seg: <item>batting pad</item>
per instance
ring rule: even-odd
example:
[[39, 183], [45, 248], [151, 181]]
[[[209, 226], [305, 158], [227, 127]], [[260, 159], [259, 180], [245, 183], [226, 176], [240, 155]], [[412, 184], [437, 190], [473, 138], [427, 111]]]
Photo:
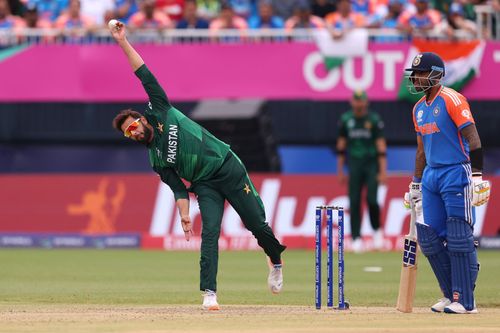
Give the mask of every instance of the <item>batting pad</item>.
[[473, 230], [471, 225], [464, 220], [458, 218], [450, 217], [447, 221], [447, 227], [448, 249], [451, 261], [452, 283], [453, 296], [452, 300], [460, 303], [469, 311], [474, 308], [474, 290], [479, 268], [476, 249], [474, 243]]
[[447, 249], [445, 246], [443, 241], [431, 227], [420, 223], [416, 223], [419, 244], [423, 254], [426, 256], [437, 279], [444, 296], [445, 297], [451, 300], [452, 298], [452, 278], [450, 257]]

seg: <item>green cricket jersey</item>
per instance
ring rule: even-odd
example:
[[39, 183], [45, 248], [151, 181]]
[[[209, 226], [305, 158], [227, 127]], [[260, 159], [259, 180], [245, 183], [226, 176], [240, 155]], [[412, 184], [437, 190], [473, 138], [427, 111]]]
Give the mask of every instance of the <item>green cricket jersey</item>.
[[154, 128], [154, 139], [148, 147], [150, 162], [153, 168], [160, 176], [163, 182], [170, 186], [176, 199], [188, 197], [187, 191], [180, 177], [192, 183], [209, 179], [222, 165], [226, 156], [230, 150], [229, 146], [215, 137], [205, 129], [187, 117], [171, 105], [164, 91], [146, 65], [142, 65], [135, 73], [141, 81], [150, 100], [144, 116]]
[[379, 115], [373, 112], [368, 112], [368, 114], [360, 118], [355, 118], [353, 111], [348, 111], [342, 115], [339, 124], [339, 136], [347, 138], [347, 149], [350, 158], [373, 158], [377, 156], [376, 143], [375, 145], [376, 139], [383, 137], [383, 130], [384, 124]]

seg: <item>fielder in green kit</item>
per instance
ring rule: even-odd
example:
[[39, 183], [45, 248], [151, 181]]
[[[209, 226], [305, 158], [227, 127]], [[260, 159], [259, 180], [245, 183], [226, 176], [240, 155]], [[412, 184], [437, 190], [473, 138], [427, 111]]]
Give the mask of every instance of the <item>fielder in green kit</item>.
[[365, 248], [360, 236], [361, 218], [361, 195], [363, 187], [367, 186], [367, 200], [371, 224], [375, 232], [373, 239], [375, 248], [381, 248], [383, 244], [383, 235], [380, 226], [380, 211], [377, 201], [378, 184], [386, 181], [386, 144], [383, 133], [384, 124], [379, 115], [368, 110], [368, 99], [365, 91], [355, 91], [351, 100], [352, 110], [342, 114], [339, 124], [339, 132], [336, 149], [337, 149], [338, 175], [340, 182], [344, 184], [346, 177], [343, 171], [347, 155], [349, 174], [349, 192], [352, 244], [353, 252], [363, 252]]
[[216, 294], [217, 286], [216, 280], [218, 264], [218, 244], [225, 199], [231, 204], [240, 216], [246, 228], [251, 231], [269, 258], [270, 270], [267, 283], [273, 293], [280, 293], [283, 281], [281, 255], [286, 247], [280, 244], [269, 225], [265, 222], [265, 213], [263, 204], [248, 175], [244, 166], [238, 157], [231, 151], [229, 146], [220, 140], [172, 106], [163, 90], [140, 56], [127, 40], [124, 25], [117, 21], [110, 25], [111, 33], [126, 55], [133, 70], [142, 83], [150, 100], [144, 115], [131, 109], [121, 111], [113, 121], [113, 126], [127, 137], [148, 147], [150, 161], [154, 170], [172, 190], [174, 195], [187, 241], [192, 234], [192, 225], [189, 215], [189, 199], [188, 192], [181, 178], [191, 182], [189, 192], [194, 192], [197, 197], [203, 223], [200, 266], [200, 289], [204, 291], [203, 308], [209, 310], [219, 310]]

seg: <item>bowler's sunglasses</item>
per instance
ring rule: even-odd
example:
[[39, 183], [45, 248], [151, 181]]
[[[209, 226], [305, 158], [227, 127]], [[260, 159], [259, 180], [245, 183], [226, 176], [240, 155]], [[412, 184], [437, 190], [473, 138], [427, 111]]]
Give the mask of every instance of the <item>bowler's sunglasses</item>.
[[125, 130], [124, 132], [124, 136], [128, 138], [132, 136], [132, 131], [136, 130], [139, 126], [140, 120], [140, 118], [136, 118], [132, 123], [131, 122]]

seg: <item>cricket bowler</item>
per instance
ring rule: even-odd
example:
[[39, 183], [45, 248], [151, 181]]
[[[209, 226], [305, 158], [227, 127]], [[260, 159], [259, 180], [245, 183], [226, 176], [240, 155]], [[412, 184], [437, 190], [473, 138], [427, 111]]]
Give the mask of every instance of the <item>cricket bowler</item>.
[[[278, 293], [282, 290], [283, 279], [281, 253], [287, 248], [277, 240], [271, 228], [266, 222], [264, 206], [243, 164], [227, 145], [172, 106], [164, 91], [146, 65], [141, 57], [127, 40], [125, 24], [113, 19], [108, 25], [112, 35], [125, 54], [134, 72], [141, 82], [150, 100], [144, 114], [129, 109], [121, 111], [113, 120], [113, 126], [128, 138], [143, 144], [147, 147], [152, 168], [173, 191], [186, 240], [192, 235], [192, 225], [189, 214], [189, 200], [188, 191], [193, 192], [197, 197], [202, 219], [200, 271], [200, 289], [203, 293], [203, 308], [209, 310], [219, 310], [217, 299], [218, 242], [225, 200], [229, 202], [239, 215], [245, 226], [255, 237], [269, 259], [270, 271], [268, 278], [268, 285], [272, 293]], [[181, 178], [192, 183], [188, 190]]]

